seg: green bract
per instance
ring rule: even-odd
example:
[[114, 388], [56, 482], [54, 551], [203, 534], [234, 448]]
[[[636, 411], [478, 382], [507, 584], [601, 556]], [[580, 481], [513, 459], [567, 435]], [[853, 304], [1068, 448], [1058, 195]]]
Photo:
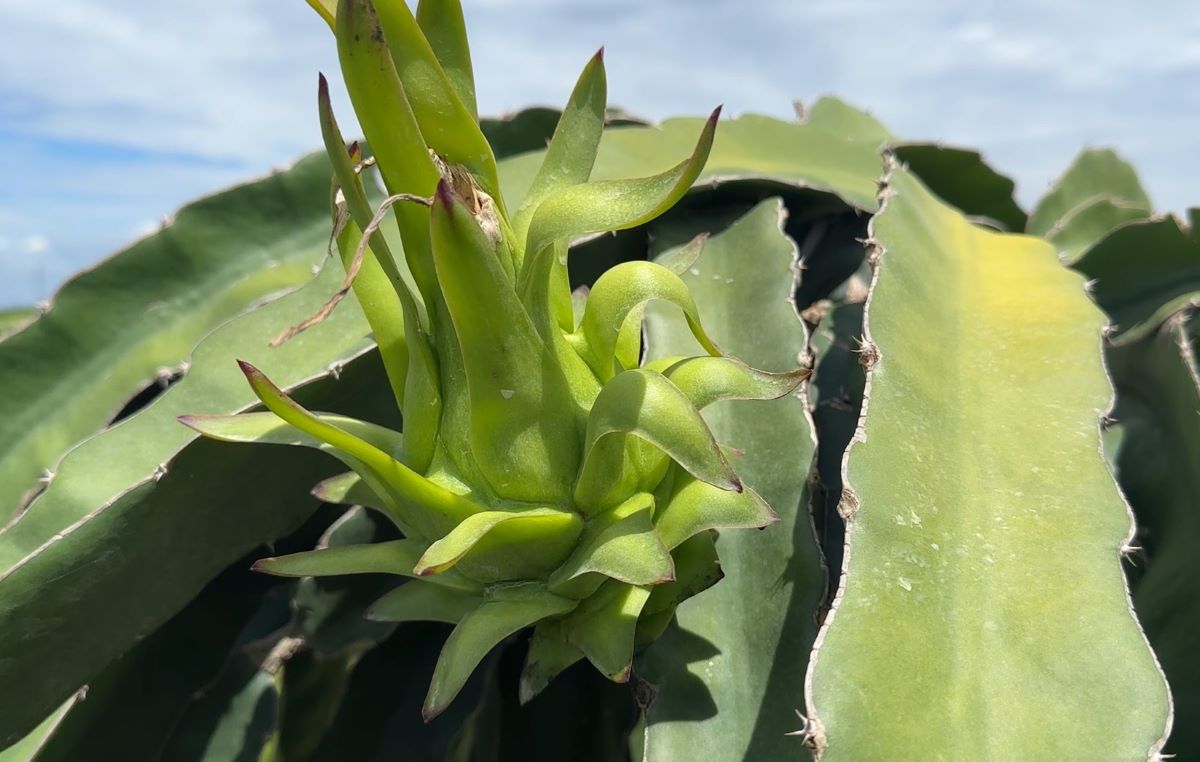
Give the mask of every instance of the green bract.
[[[330, 110], [326, 82], [320, 84], [320, 121], [335, 175], [332, 199], [333, 235], [347, 271], [346, 282], [315, 323], [352, 287], [371, 327], [404, 419], [404, 436], [371, 423], [304, 410], [248, 362], [241, 368], [268, 412], [228, 416], [184, 416], [183, 422], [215, 440], [301, 445], [328, 451], [352, 470], [315, 490], [323, 499], [364, 505], [386, 514], [405, 535], [396, 542], [332, 547], [260, 561], [255, 568], [287, 577], [382, 572], [413, 578], [372, 605], [367, 616], [386, 621], [433, 620], [457, 625], [442, 650], [424, 706], [426, 719], [443, 711], [490, 649], [522, 628], [535, 627], [520, 690], [526, 702], [562, 670], [584, 657], [614, 681], [628, 680], [634, 651], [660, 634], [680, 601], [719, 580], [713, 529], [764, 527], [777, 519], [765, 501], [740, 480], [699, 410], [723, 399], [775, 399], [794, 391], [808, 370], [766, 374], [725, 355], [707, 333], [686, 283], [673, 270], [651, 262], [626, 262], [604, 273], [589, 293], [570, 293], [566, 249], [575, 237], [639, 226], [669, 210], [698, 178], [711, 148], [719, 110], [703, 125], [691, 155], [660, 175], [588, 183], [604, 124], [606, 83], [601, 53], [587, 63], [523, 202], [510, 209], [500, 193], [495, 160], [475, 115], [474, 88], [460, 9], [455, 2], [423, 2], [415, 15], [401, 2], [344, 1], [313, 4], [335, 31], [344, 79], [390, 198], [373, 209], [363, 184], [357, 146], [347, 148]], [[655, 300], [678, 307], [706, 356], [664, 358], [642, 364], [641, 325], [646, 305]], [[403, 245], [402, 258], [377, 231], [388, 213], [394, 213]]]

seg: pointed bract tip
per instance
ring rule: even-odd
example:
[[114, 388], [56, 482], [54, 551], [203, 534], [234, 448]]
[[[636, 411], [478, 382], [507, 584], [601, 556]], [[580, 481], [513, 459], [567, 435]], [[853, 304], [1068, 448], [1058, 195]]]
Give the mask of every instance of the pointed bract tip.
[[723, 104], [717, 106], [711, 114], [707, 121], [710, 123], [715, 123], [719, 118], [722, 112], [723, 108]]
[[427, 577], [437, 573], [441, 570], [438, 566], [425, 564], [422, 560], [419, 560], [416, 566], [413, 568], [412, 573], [417, 577]]
[[322, 72], [318, 72], [318, 87], [319, 97], [323, 100], [328, 100], [329, 96], [329, 87], [328, 80]]
[[422, 707], [421, 715], [423, 722], [428, 723], [439, 716], [444, 711], [445, 707], [443, 706], [429, 706], [428, 704]]
[[595, 54], [594, 53], [593, 60], [601, 63], [604, 61], [605, 47], [601, 46]]
[[261, 372], [253, 364], [241, 359], [237, 359], [236, 362], [243, 373], [248, 376], [255, 375], [262, 376]]
[[735, 476], [730, 480], [732, 487], [732, 491], [741, 494], [744, 490], [744, 486], [740, 479]]
[[359, 141], [355, 140], [347, 146], [348, 155], [352, 161], [357, 162], [361, 155], [361, 146]]
[[439, 203], [448, 208], [452, 206], [457, 199], [457, 196], [453, 188], [447, 179], [443, 178], [439, 180], [434, 196], [435, 202]]
[[779, 375], [778, 378], [783, 383], [772, 392], [776, 394], [773, 399], [778, 399], [793, 392], [806, 380], [812, 376], [812, 368], [802, 367]]
[[630, 678], [632, 665], [630, 664], [625, 666], [622, 670], [610, 677], [611, 680], [616, 683], [623, 684], [628, 682]]
[[536, 696], [536, 692], [526, 679], [522, 678], [520, 681], [518, 691], [518, 697], [519, 705], [523, 706], [527, 704]]
[[194, 428], [196, 419], [194, 415], [188, 414], [177, 416], [177, 421], [182, 424], [190, 428]]

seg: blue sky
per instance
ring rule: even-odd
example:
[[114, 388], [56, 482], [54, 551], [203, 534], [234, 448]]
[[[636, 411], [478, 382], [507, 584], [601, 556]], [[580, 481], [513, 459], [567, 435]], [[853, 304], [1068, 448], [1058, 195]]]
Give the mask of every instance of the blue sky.
[[[981, 147], [993, 165], [1017, 179], [1019, 199], [1030, 204], [1083, 146], [1113, 146], [1136, 164], [1158, 209], [1175, 211], [1200, 201], [1200, 71], [1200, 14], [1185, 0], [1159, 0], [1143, 11], [1130, 2], [917, 0], [905, 3], [870, 0], [655, 0], [463, 0], [472, 35], [481, 111], [496, 115], [525, 105], [562, 103], [585, 59], [604, 44], [612, 102], [649, 118], [702, 113], [723, 102], [728, 113], [757, 112], [792, 118], [791, 101], [833, 93], [874, 112], [899, 135]], [[329, 30], [301, 0], [58, 0], [52, 8], [23, 0], [0, 1], [0, 307], [44, 300], [66, 277], [152, 229], [187, 200], [286, 165], [320, 142], [314, 112], [316, 72], [337, 73]], [[352, 122], [340, 92], [336, 102], [344, 125]]]

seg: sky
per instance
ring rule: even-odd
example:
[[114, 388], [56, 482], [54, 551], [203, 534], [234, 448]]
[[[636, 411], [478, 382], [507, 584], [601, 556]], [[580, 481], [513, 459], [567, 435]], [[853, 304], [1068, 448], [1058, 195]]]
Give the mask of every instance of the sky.
[[[850, 0], [462, 0], [471, 36], [481, 114], [499, 115], [528, 105], [562, 105], [583, 63], [603, 44], [611, 103], [647, 118], [704, 114], [720, 103], [732, 114], [752, 112], [793, 119], [793, 103], [832, 93], [877, 115], [899, 136], [981, 148], [990, 164], [1017, 180], [1019, 201], [1031, 205], [1083, 146], [1111, 146], [1136, 165], [1158, 210], [1177, 211], [1200, 202], [1200, 74], [1200, 16], [1188, 0], [1161, 0], [1141, 6], [1112, 0], [898, 1]], [[317, 72], [338, 73], [329, 29], [302, 0], [59, 0], [52, 7], [23, 0], [0, 0], [0, 308], [45, 301], [66, 278], [150, 231], [188, 200], [285, 166], [320, 144], [314, 98]], [[347, 99], [338, 89], [334, 106], [347, 133], [353, 123]]]

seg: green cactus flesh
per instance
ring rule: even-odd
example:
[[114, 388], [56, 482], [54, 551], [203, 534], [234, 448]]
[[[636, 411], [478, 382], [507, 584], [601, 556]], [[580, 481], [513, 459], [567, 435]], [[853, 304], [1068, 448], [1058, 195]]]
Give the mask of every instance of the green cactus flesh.
[[[402, 541], [328, 548], [259, 561], [257, 570], [288, 576], [390, 572], [410, 579], [371, 606], [366, 615], [386, 621], [434, 620], [455, 624], [438, 663], [423, 711], [428, 719], [445, 709], [489, 650], [521, 629], [535, 628], [520, 686], [526, 702], [566, 667], [585, 658], [613, 681], [628, 680], [634, 652], [661, 634], [679, 602], [720, 578], [712, 535], [716, 529], [763, 527], [777, 520], [769, 505], [742, 482], [698, 411], [723, 399], [773, 399], [793, 392], [807, 372], [764, 373], [724, 354], [703, 329], [701, 311], [675, 271], [651, 262], [621, 263], [604, 274], [589, 294], [569, 292], [565, 254], [572, 238], [641, 225], [665, 212], [686, 192], [703, 168], [716, 130], [717, 111], [703, 127], [693, 154], [658, 176], [588, 182], [604, 123], [606, 83], [601, 53], [586, 65], [528, 193], [511, 215], [498, 189], [495, 160], [475, 117], [474, 91], [457, 2], [423, 4], [415, 16], [401, 2], [375, 8], [369, 0], [317, 4], [334, 31], [346, 85], [390, 198], [376, 210], [367, 202], [356, 145], [347, 147], [333, 118], [323, 78], [319, 98], [322, 132], [335, 169], [332, 209], [335, 239], [348, 274], [343, 293], [352, 287], [375, 333], [404, 421], [405, 436], [372, 424], [303, 409], [247, 362], [241, 368], [268, 412], [228, 416], [185, 416], [184, 423], [217, 440], [301, 445], [328, 451], [353, 470], [318, 485], [314, 493], [328, 501], [365, 505], [388, 516], [406, 536]], [[647, 302], [675, 304], [707, 355], [641, 362], [641, 322]], [[400, 229], [404, 257], [398, 261], [376, 230], [390, 208]]]

